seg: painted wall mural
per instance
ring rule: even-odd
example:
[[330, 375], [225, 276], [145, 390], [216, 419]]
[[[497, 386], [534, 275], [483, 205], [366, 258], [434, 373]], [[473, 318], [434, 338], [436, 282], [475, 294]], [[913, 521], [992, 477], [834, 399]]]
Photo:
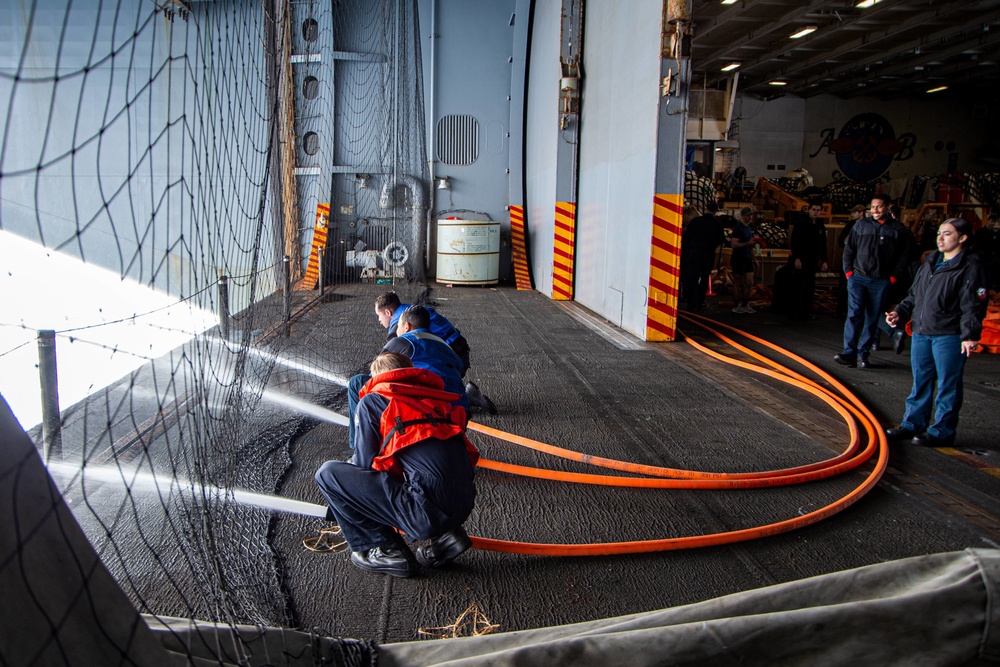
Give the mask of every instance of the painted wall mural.
[[841, 128], [839, 134], [835, 138], [836, 128], [827, 128], [820, 132], [822, 142], [817, 150], [808, 157], [813, 158], [825, 150], [829, 154], [834, 154], [843, 176], [858, 182], [869, 182], [883, 175], [894, 161], [904, 161], [913, 158], [916, 139], [915, 133], [904, 133], [897, 136], [890, 122], [878, 113], [862, 113], [851, 118]]

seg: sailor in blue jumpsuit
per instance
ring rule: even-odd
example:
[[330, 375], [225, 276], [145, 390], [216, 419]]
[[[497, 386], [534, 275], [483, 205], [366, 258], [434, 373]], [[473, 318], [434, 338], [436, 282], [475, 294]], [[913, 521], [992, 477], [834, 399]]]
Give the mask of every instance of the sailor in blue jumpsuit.
[[[424, 306], [430, 315], [428, 330], [449, 345], [462, 361], [462, 375], [464, 379], [471, 367], [469, 343], [457, 328], [445, 317], [432, 308]], [[391, 291], [379, 295], [375, 301], [375, 313], [381, 325], [387, 328], [387, 339], [391, 340], [397, 336], [398, 322], [402, 315], [412, 305], [402, 303], [398, 295]], [[469, 398], [471, 407], [479, 408], [491, 415], [499, 414], [495, 405], [483, 392], [471, 378], [465, 384], [465, 391]]]

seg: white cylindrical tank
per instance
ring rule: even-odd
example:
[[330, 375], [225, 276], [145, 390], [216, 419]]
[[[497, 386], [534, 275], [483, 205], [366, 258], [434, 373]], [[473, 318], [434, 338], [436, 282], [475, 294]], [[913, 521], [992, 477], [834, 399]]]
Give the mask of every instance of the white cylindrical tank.
[[498, 221], [481, 220], [439, 219], [437, 223], [437, 248], [436, 281], [440, 283], [449, 283], [475, 285], [497, 284], [498, 280], [500, 240], [500, 225]]

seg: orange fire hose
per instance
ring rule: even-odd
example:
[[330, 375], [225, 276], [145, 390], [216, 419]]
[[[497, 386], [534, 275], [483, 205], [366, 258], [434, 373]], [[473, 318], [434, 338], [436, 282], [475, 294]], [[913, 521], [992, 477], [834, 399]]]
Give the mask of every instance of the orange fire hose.
[[[766, 525], [712, 534], [637, 541], [581, 544], [549, 544], [509, 541], [475, 536], [471, 539], [476, 548], [511, 553], [556, 556], [588, 556], [654, 552], [712, 546], [752, 540], [786, 532], [816, 523], [850, 506], [871, 489], [884, 473], [888, 459], [888, 445], [883, 431], [871, 411], [839, 381], [810, 362], [770, 342], [727, 325], [694, 315], [682, 314], [685, 320], [707, 331], [740, 352], [761, 362], [762, 366], [725, 356], [685, 336], [686, 342], [716, 359], [767, 376], [809, 392], [830, 406], [843, 417], [850, 433], [850, 445], [839, 455], [821, 462], [778, 470], [741, 473], [704, 472], [644, 465], [589, 455], [544, 443], [472, 422], [468, 428], [486, 435], [558, 457], [618, 471], [646, 475], [650, 477], [625, 477], [567, 472], [522, 466], [481, 458], [479, 465], [492, 470], [562, 482], [648, 488], [681, 488], [692, 489], [759, 488], [815, 481], [848, 471], [868, 461], [877, 450], [878, 455], [874, 468], [859, 485], [843, 497], [810, 513]], [[720, 327], [765, 347], [799, 364], [829, 384], [833, 390], [738, 343], [712, 327]], [[862, 429], [867, 444], [860, 448]]]

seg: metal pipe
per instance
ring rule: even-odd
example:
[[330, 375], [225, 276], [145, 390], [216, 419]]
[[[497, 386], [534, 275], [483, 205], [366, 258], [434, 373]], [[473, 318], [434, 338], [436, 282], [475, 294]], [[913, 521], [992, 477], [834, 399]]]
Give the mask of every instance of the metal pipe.
[[689, 0], [668, 0], [667, 5], [667, 21], [671, 24], [679, 22], [690, 22], [691, 8], [689, 4]]
[[392, 139], [393, 153], [392, 176], [395, 180], [398, 176], [399, 156], [399, 128], [400, 120], [399, 91], [400, 87], [399, 76], [400, 32], [400, 0], [395, 1], [395, 15], [393, 37], [393, 111], [392, 116], [393, 122]]
[[397, 176], [393, 175], [386, 179], [380, 193], [379, 206], [383, 209], [392, 209], [396, 208], [396, 204], [395, 189], [401, 185], [405, 185], [410, 191], [413, 208], [422, 208], [426, 207], [424, 190], [423, 185], [418, 179], [413, 176], [407, 175], [401, 175]]
[[320, 245], [317, 249], [318, 261], [318, 287], [320, 296], [322, 296], [325, 288], [324, 269], [324, 246]]
[[288, 324], [291, 317], [291, 277], [290, 260], [289, 256], [285, 255], [282, 261], [284, 281], [283, 291], [284, 289], [284, 321], [286, 325], [285, 330], [286, 336], [289, 332]]
[[425, 201], [424, 187], [420, 180], [410, 175], [401, 175], [397, 176], [391, 176], [386, 180], [380, 193], [379, 206], [384, 209], [396, 209], [396, 202], [395, 191], [400, 184], [406, 185], [411, 195], [412, 207], [412, 227], [410, 237], [410, 262], [416, 261], [423, 262], [427, 247], [428, 211]]
[[59, 402], [55, 336], [55, 330], [39, 330], [37, 338], [39, 361], [39, 374], [41, 390], [43, 457], [46, 462], [54, 458], [62, 458], [61, 421], [61, 414]]
[[[400, 0], [395, 1], [395, 15], [393, 39], [394, 46], [393, 51], [394, 58], [393, 65], [393, 111], [392, 115], [393, 129], [392, 136], [393, 158], [391, 179], [393, 183], [399, 176], [399, 150], [400, 102], [399, 59], [401, 46], [400, 41], [400, 17], [401, 5]], [[393, 235], [397, 236], [396, 224], [394, 220], [393, 227]], [[395, 277], [392, 281], [395, 285]]]
[[436, 135], [435, 103], [436, 97], [435, 83], [437, 27], [436, 20], [436, 12], [437, 0], [430, 0], [431, 21], [430, 48], [430, 66], [428, 128], [428, 143], [427, 141], [429, 176], [429, 194], [426, 215], [426, 232], [427, 252], [425, 258], [425, 272], [432, 266], [430, 251], [432, 246], [430, 237], [433, 224], [433, 215], [435, 200], [435, 162], [434, 158]]
[[228, 278], [225, 274], [220, 274], [218, 280], [218, 298], [219, 296], [218, 311], [220, 335], [224, 340], [229, 341], [230, 337], [230, 312], [229, 301]]

